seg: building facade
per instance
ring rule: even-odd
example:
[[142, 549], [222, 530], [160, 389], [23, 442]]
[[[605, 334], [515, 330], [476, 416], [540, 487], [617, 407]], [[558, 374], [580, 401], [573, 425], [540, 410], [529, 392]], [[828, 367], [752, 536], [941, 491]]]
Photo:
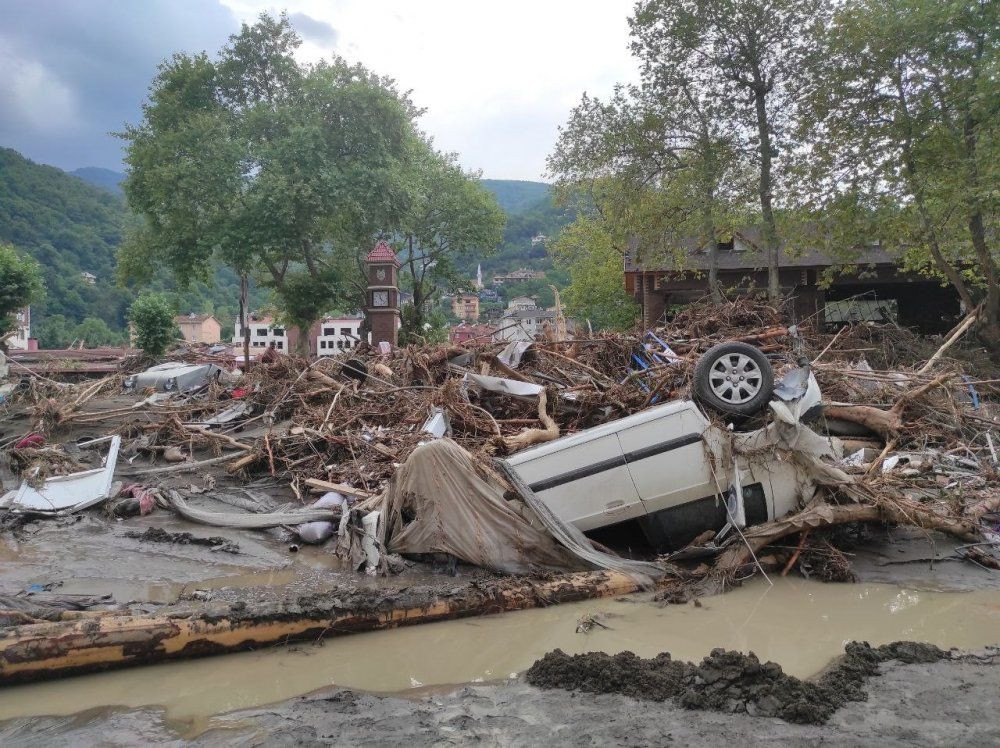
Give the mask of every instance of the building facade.
[[497, 332], [493, 335], [495, 341], [532, 341], [543, 332], [546, 323], [555, 326], [556, 312], [536, 308], [526, 309], [509, 310], [499, 319]]
[[490, 342], [497, 329], [491, 325], [479, 324], [468, 324], [464, 322], [450, 328], [449, 339], [452, 344], [457, 345], [461, 345], [466, 343], [479, 344], [484, 344]]
[[313, 326], [310, 337], [312, 354], [320, 357], [336, 355], [343, 352], [353, 350], [362, 340], [360, 330], [363, 321], [362, 317], [325, 317]]
[[31, 326], [31, 312], [30, 307], [26, 307], [14, 313], [15, 334], [6, 339], [6, 344], [9, 350], [23, 350], [27, 351], [32, 349], [32, 340], [30, 332]]
[[507, 283], [516, 283], [528, 280], [543, 279], [546, 277], [544, 272], [540, 271], [535, 271], [525, 268], [521, 268], [508, 273], [494, 276], [492, 280], [492, 284], [498, 286]]
[[507, 311], [525, 311], [532, 310], [537, 308], [537, 303], [533, 298], [525, 296], [519, 296], [509, 300], [507, 307]]
[[[827, 303], [862, 299], [878, 302], [893, 300], [899, 322], [914, 326], [926, 333], [942, 332], [951, 329], [962, 312], [955, 290], [935, 280], [902, 270], [899, 261], [877, 242], [853, 252], [850, 261], [839, 259], [815, 247], [781, 245], [779, 264], [779, 284], [782, 298], [789, 301], [788, 308], [793, 322], [800, 323], [810, 321], [820, 326], [837, 323], [837, 305]], [[709, 252], [702, 241], [682, 244], [683, 267], [669, 267], [658, 261], [644, 259], [641, 245], [631, 242], [624, 255], [624, 282], [626, 290], [641, 307], [641, 324], [648, 329], [661, 324], [668, 307], [692, 302], [708, 295]], [[717, 262], [719, 283], [727, 295], [765, 291], [768, 283], [767, 260], [760, 249], [763, 245], [759, 228], [749, 227], [720, 242]]]
[[182, 315], [175, 317], [175, 323], [179, 329], [184, 340], [191, 343], [204, 343], [213, 344], [221, 341], [221, 323], [213, 315], [197, 314], [192, 313], [187, 315]]
[[[268, 348], [273, 348], [282, 353], [287, 353], [295, 342], [294, 338], [285, 327], [269, 316], [259, 316], [251, 315], [247, 325], [250, 331], [250, 351], [259, 353]], [[238, 316], [235, 323], [235, 334], [232, 342], [237, 345], [243, 345], [243, 329]]]
[[473, 294], [456, 294], [451, 297], [451, 309], [454, 316], [466, 322], [476, 322], [479, 318], [479, 299], [477, 295]]

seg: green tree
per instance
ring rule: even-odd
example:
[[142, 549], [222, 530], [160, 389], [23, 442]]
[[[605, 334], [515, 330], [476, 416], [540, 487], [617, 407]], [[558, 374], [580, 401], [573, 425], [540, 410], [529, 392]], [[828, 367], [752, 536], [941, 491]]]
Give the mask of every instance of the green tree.
[[110, 329], [106, 322], [100, 318], [88, 317], [75, 327], [72, 334], [72, 338], [83, 342], [84, 346], [89, 348], [121, 344], [121, 335]]
[[38, 339], [40, 348], [45, 349], [59, 349], [66, 348], [72, 341], [74, 336], [65, 316], [61, 314], [53, 314], [45, 317], [38, 322], [33, 324], [33, 334]]
[[[29, 257], [21, 257], [12, 245], [0, 243], [0, 336], [15, 328], [15, 313], [40, 299], [43, 294], [43, 287], [41, 271], [37, 263]], [[5, 350], [7, 345], [0, 343]]]
[[624, 289], [622, 273], [622, 255], [612, 236], [599, 220], [581, 218], [562, 231], [551, 249], [557, 263], [569, 269], [570, 283], [561, 294], [566, 316], [581, 321], [588, 320], [594, 328], [619, 330], [634, 326], [639, 307]]
[[809, 118], [803, 127], [813, 144], [812, 180], [806, 207], [826, 225], [826, 234], [849, 237], [848, 246], [859, 247], [876, 239], [903, 250], [908, 267], [934, 273], [953, 286], [969, 310], [982, 300], [983, 307], [977, 319], [977, 334], [996, 356], [1000, 356], [1000, 262], [996, 242], [1000, 171], [1000, 86], [996, 85], [1000, 61], [1000, 11], [996, 3], [977, 0], [851, 0], [840, 6], [828, 31], [817, 35]]
[[[577, 203], [578, 209], [589, 216], [585, 222], [599, 216], [607, 232], [617, 237], [620, 246], [631, 240], [643, 254], [640, 260], [681, 265], [685, 257], [677, 251], [694, 237], [709, 250], [709, 290], [718, 297], [718, 233], [731, 224], [742, 198], [739, 152], [730, 130], [718, 115], [718, 107], [698, 89], [682, 68], [663, 65], [659, 58], [643, 58], [644, 78], [642, 86], [620, 87], [607, 103], [586, 95], [572, 113], [547, 164], [556, 177], [560, 199]], [[649, 51], [636, 47], [638, 54]]]
[[[646, 75], [665, 73], [667, 80], [677, 77], [689, 84], [693, 102], [716, 121], [722, 117], [733, 135], [742, 139], [753, 153], [764, 249], [768, 270], [768, 293], [771, 299], [779, 298], [779, 239], [775, 214], [776, 193], [783, 188], [781, 176], [789, 169], [795, 151], [790, 129], [796, 118], [800, 81], [811, 52], [810, 31], [824, 27], [829, 14], [829, 0], [641, 0], [632, 21], [633, 51], [646, 61]], [[722, 131], [718, 127], [707, 130], [713, 137]]]
[[494, 196], [479, 183], [478, 174], [467, 173], [459, 166], [455, 155], [437, 153], [429, 145], [421, 144], [422, 150], [411, 173], [411, 195], [408, 208], [401, 221], [399, 232], [402, 255], [403, 282], [413, 295], [412, 309], [403, 319], [404, 331], [424, 336], [424, 325], [428, 305], [443, 291], [451, 291], [469, 283], [460, 279], [456, 270], [456, 262], [473, 254], [479, 257], [494, 254], [503, 234], [505, 217]]
[[148, 355], [155, 357], [161, 356], [179, 336], [174, 320], [175, 311], [166, 297], [160, 294], [145, 294], [136, 299], [129, 311], [129, 318], [135, 330], [135, 344]]
[[303, 332], [325, 310], [349, 297], [348, 258], [378, 234], [396, 227], [407, 206], [406, 171], [414, 152], [416, 108], [392, 81], [338, 58], [305, 67], [292, 57], [300, 42], [284, 15], [276, 19], [265, 14], [252, 26], [244, 25], [214, 60], [205, 55], [178, 54], [160, 67], [140, 124], [126, 128], [128, 175], [124, 188], [129, 205], [145, 219], [121, 247], [120, 266], [123, 276], [143, 278], [156, 266], [167, 265], [181, 282], [206, 278], [216, 256], [240, 275], [251, 274], [274, 291], [286, 318]]

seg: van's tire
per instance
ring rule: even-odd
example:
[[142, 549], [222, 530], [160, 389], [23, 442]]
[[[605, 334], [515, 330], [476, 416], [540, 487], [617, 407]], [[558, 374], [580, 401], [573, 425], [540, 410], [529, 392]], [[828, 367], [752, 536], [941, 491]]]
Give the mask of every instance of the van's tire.
[[694, 389], [696, 397], [703, 405], [722, 414], [744, 416], [754, 415], [763, 409], [772, 397], [774, 385], [773, 370], [766, 356], [756, 347], [744, 343], [732, 342], [718, 344], [706, 351], [699, 360], [694, 371]]

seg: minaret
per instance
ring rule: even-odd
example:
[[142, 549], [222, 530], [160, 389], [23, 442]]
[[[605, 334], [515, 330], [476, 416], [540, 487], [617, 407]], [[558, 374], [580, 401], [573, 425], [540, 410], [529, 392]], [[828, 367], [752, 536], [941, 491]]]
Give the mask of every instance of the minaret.
[[483, 290], [483, 282], [481, 265], [480, 263], [477, 267], [476, 290]]

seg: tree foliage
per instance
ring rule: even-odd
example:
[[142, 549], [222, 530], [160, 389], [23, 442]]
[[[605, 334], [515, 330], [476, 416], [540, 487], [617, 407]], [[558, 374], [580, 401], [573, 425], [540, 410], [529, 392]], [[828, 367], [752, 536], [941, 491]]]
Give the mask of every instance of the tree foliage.
[[412, 308], [403, 320], [403, 332], [424, 335], [425, 309], [443, 291], [452, 291], [467, 283], [461, 280], [456, 270], [456, 261], [472, 256], [480, 258], [494, 253], [502, 237], [505, 217], [494, 196], [479, 183], [477, 176], [463, 171], [453, 154], [441, 154], [428, 147], [417, 158], [410, 176], [410, 200], [398, 232], [404, 284], [413, 294]]
[[100, 318], [88, 317], [73, 329], [72, 337], [84, 347], [89, 348], [117, 345], [122, 344], [122, 335], [110, 329], [108, 325]]
[[803, 136], [813, 144], [808, 212], [825, 226], [825, 232], [851, 248], [876, 240], [903, 251], [908, 266], [948, 280], [969, 309], [983, 299], [979, 322], [980, 337], [995, 351], [1000, 351], [1000, 273], [996, 241], [1000, 144], [998, 133], [1000, 106], [1000, 13], [996, 3], [973, 0], [851, 0], [839, 8], [830, 27], [815, 36], [816, 47], [809, 98], [810, 116], [804, 121]]
[[42, 273], [38, 264], [29, 257], [20, 256], [11, 245], [0, 243], [0, 335], [14, 329], [15, 323], [14, 314], [42, 297], [43, 291]]
[[624, 329], [634, 326], [639, 307], [625, 291], [622, 281], [622, 258], [614, 238], [599, 221], [583, 217], [561, 232], [552, 249], [557, 262], [569, 270], [569, 285], [561, 296], [567, 316], [581, 321], [588, 320], [593, 327], [600, 329]]
[[161, 356], [173, 341], [179, 337], [174, 319], [175, 311], [171, 306], [168, 299], [164, 295], [151, 293], [140, 296], [132, 305], [129, 311], [129, 318], [135, 332], [135, 344], [148, 355], [155, 357]]
[[178, 54], [160, 67], [140, 124], [126, 128], [128, 178], [124, 186], [129, 205], [145, 220], [129, 237], [120, 254], [121, 271], [130, 278], [148, 276], [149, 269], [165, 264], [181, 282], [206, 278], [214, 256], [239, 273], [250, 273], [276, 292], [288, 321], [305, 330], [324, 309], [335, 306], [350, 294], [344, 260], [388, 227], [395, 226], [408, 205], [405, 174], [419, 141], [413, 122], [418, 112], [392, 81], [338, 58], [305, 67], [292, 56], [300, 42], [285, 16], [276, 19], [265, 14], [253, 26], [245, 25], [216, 56]]

